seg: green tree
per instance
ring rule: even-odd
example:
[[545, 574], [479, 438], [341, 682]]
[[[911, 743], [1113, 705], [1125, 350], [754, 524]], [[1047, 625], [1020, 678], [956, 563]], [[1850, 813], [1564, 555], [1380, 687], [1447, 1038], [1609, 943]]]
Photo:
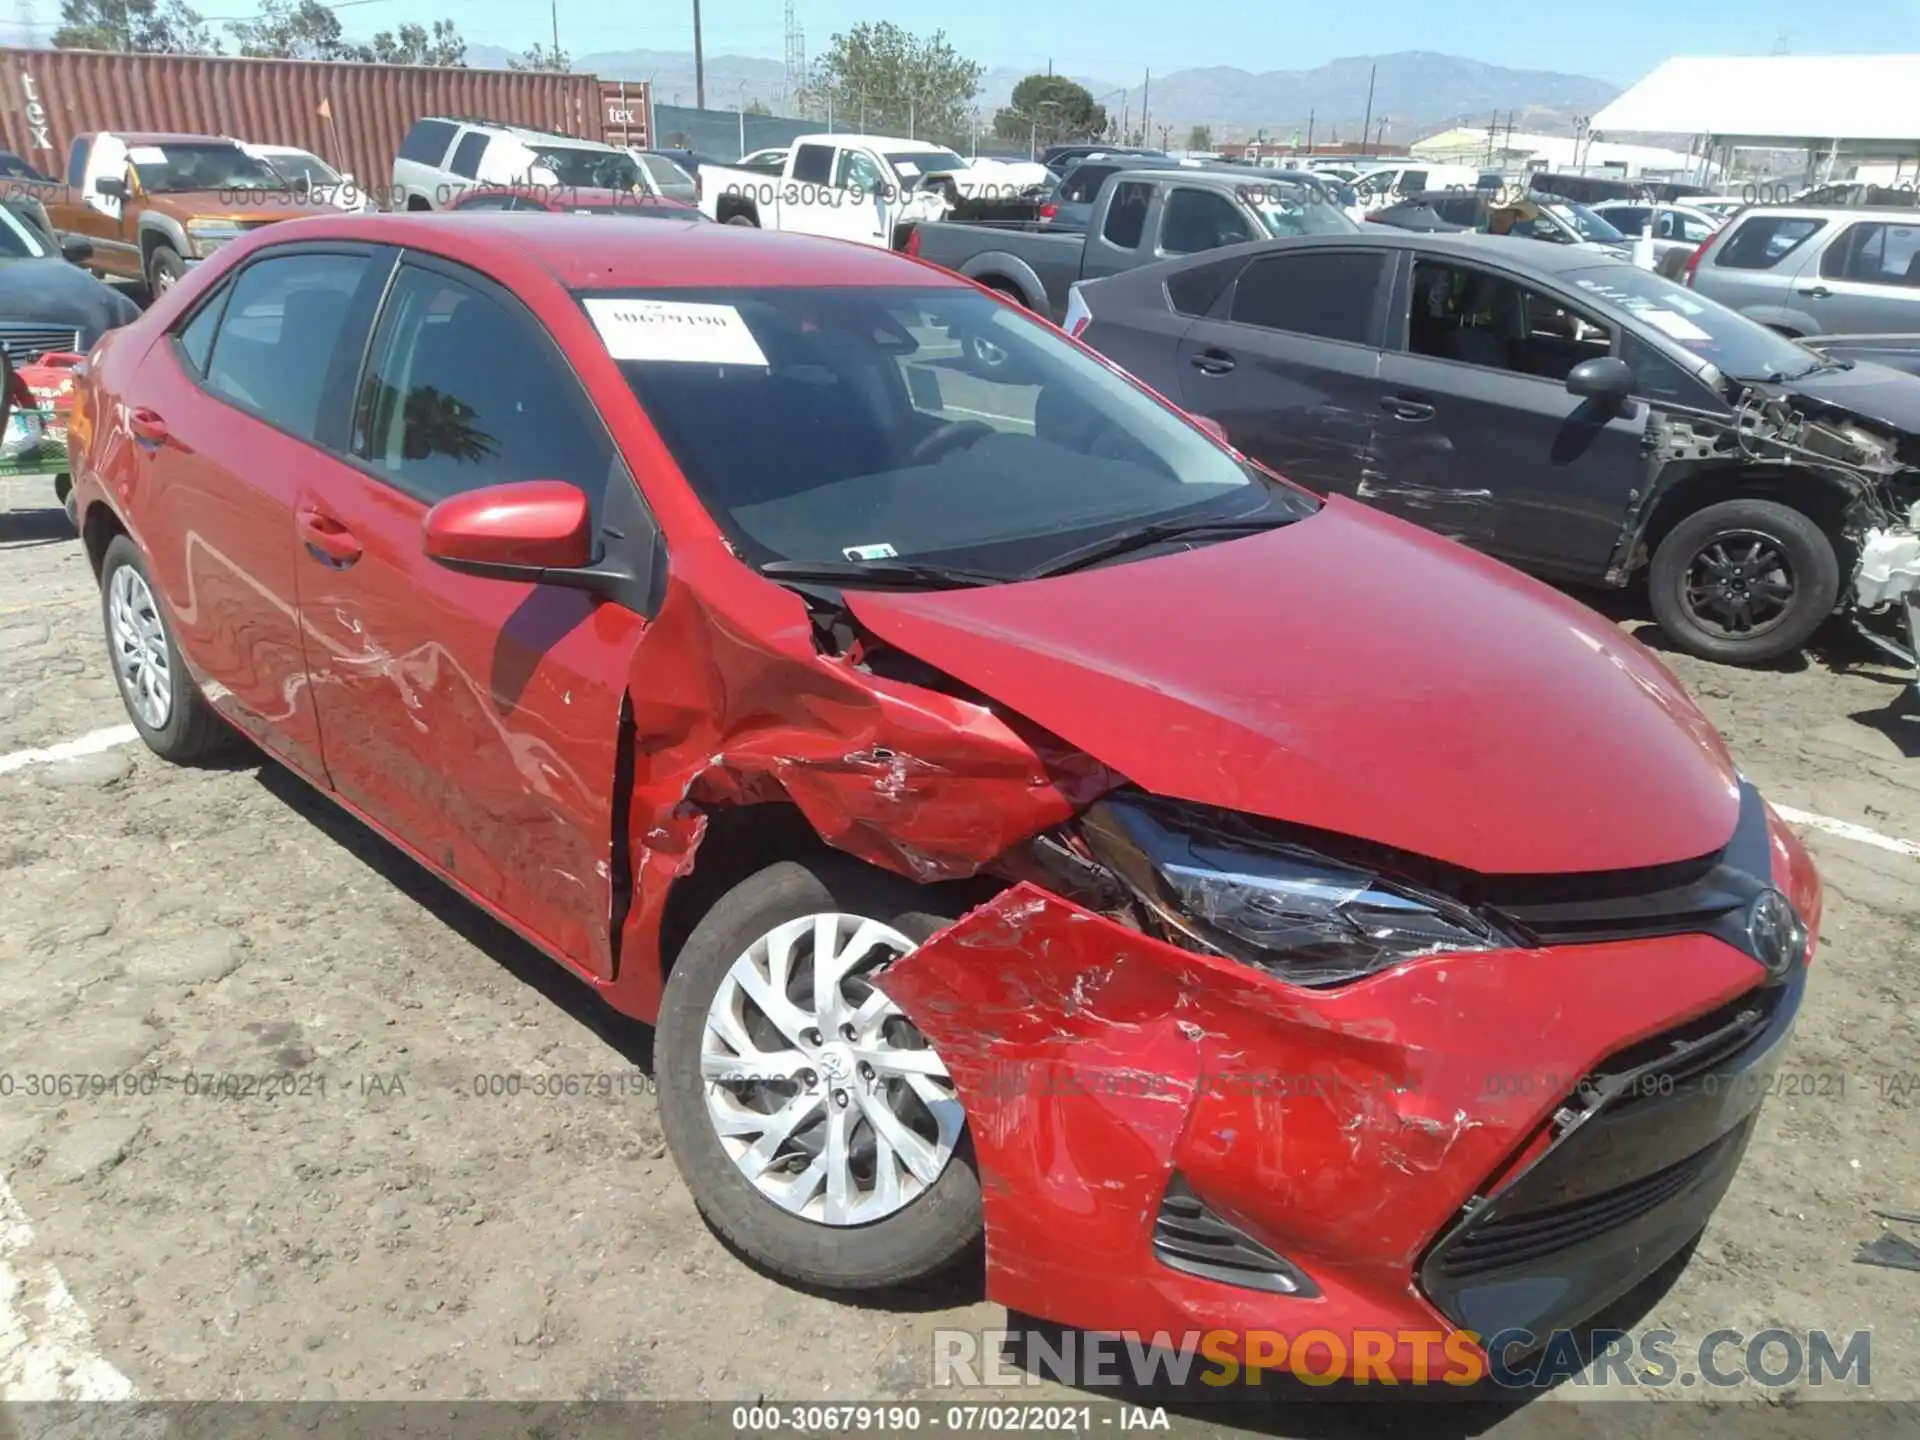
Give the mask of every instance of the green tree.
[[515, 71], [568, 72], [572, 67], [570, 56], [563, 50], [557, 48], [549, 49], [537, 43], [517, 57], [508, 61], [508, 68]]
[[51, 41], [56, 48], [101, 50], [139, 53], [218, 54], [219, 46], [200, 13], [180, 0], [62, 0], [61, 25]]
[[434, 21], [430, 30], [417, 24], [402, 24], [397, 31], [383, 31], [376, 33], [370, 44], [358, 47], [353, 58], [372, 63], [450, 68], [466, 68], [465, 54], [466, 45], [451, 20]]
[[1003, 139], [1034, 143], [1040, 146], [1101, 136], [1108, 127], [1107, 113], [1086, 88], [1063, 76], [1036, 74], [1023, 78], [1013, 89], [1010, 106], [997, 111], [992, 125], [995, 134]]
[[344, 42], [338, 15], [317, 0], [264, 0], [260, 13], [250, 19], [230, 22], [226, 27], [233, 36], [242, 56], [262, 58], [287, 58], [321, 60], [355, 59], [359, 48]]
[[864, 22], [834, 35], [826, 53], [818, 60], [808, 98], [816, 108], [831, 104], [837, 128], [861, 128], [871, 133], [957, 141], [967, 134], [969, 103], [977, 91], [983, 67], [958, 55], [941, 31], [922, 39], [890, 21]]
[[1186, 148], [1193, 151], [1207, 152], [1213, 149], [1210, 127], [1203, 125], [1194, 125], [1190, 131]]
[[753, 116], [769, 116], [773, 113], [761, 99], [755, 98], [748, 101], [744, 108], [744, 113]]

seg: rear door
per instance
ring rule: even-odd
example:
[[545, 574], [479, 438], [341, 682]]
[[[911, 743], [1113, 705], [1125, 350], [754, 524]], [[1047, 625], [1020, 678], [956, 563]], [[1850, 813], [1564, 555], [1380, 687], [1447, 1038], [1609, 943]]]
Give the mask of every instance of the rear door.
[[[1763, 324], [1800, 334], [1817, 333], [1821, 325], [1811, 307], [1814, 296], [1798, 294], [1801, 275], [1826, 242], [1830, 222], [1822, 217], [1786, 214], [1752, 210], [1730, 222], [1696, 269], [1691, 284], [1701, 292]], [[1806, 281], [1807, 289], [1817, 288], [1817, 278]]]
[[433, 502], [511, 480], [556, 479], [578, 486], [602, 515], [611, 495], [631, 514], [643, 508], [605, 426], [554, 340], [519, 301], [476, 271], [411, 254], [396, 273], [370, 344], [345, 446], [348, 461], [300, 493], [301, 607], [328, 773], [341, 796], [549, 949], [591, 974], [609, 976], [616, 751], [630, 659], [644, 624], [638, 615], [575, 590], [467, 576], [443, 569], [423, 555], [421, 523]]
[[1809, 298], [1808, 308], [1820, 319], [1822, 332], [1834, 334], [1908, 332], [1920, 330], [1920, 224], [1910, 220], [1856, 221], [1835, 237], [1821, 252], [1817, 277], [1807, 276], [1800, 285]]
[[1383, 248], [1314, 248], [1265, 255], [1249, 262], [1206, 316], [1192, 323], [1180, 342], [1176, 369], [1182, 403], [1193, 412], [1218, 420], [1235, 446], [1280, 473], [1319, 492], [1365, 496], [1378, 413], [1381, 329], [1393, 253]]
[[302, 548], [297, 535], [300, 496], [343, 467], [327, 451], [326, 415], [345, 408], [379, 291], [392, 264], [392, 251], [330, 242], [261, 251], [188, 313], [144, 359], [135, 382], [142, 404], [132, 417], [141, 452], [136, 520], [155, 575], [174, 616], [182, 650], [193, 660], [211, 704], [265, 748], [315, 781], [324, 779], [316, 711], [299, 617]]
[[1640, 485], [1647, 406], [1635, 403], [1631, 414], [1609, 418], [1565, 389], [1565, 376], [1578, 361], [1619, 351], [1618, 329], [1537, 281], [1486, 266], [1408, 251], [1395, 289], [1388, 347], [1381, 363], [1381, 422], [1366, 497], [1385, 510], [1534, 570], [1574, 579], [1597, 580], [1609, 566], [1631, 494]]

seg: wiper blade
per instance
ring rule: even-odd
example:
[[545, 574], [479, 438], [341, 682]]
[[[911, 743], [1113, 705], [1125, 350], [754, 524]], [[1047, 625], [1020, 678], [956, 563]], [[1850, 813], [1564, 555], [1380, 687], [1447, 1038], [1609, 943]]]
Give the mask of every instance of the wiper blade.
[[838, 561], [774, 560], [759, 566], [760, 573], [770, 578], [836, 584], [846, 583], [944, 588], [973, 587], [1005, 583], [1020, 577], [955, 567], [886, 561]]
[[1065, 552], [1022, 574], [1020, 579], [1037, 579], [1061, 574], [1162, 541], [1202, 535], [1243, 535], [1261, 532], [1293, 523], [1298, 516], [1269, 514], [1250, 517], [1206, 520], [1193, 518], [1157, 521], [1119, 532], [1087, 545]]

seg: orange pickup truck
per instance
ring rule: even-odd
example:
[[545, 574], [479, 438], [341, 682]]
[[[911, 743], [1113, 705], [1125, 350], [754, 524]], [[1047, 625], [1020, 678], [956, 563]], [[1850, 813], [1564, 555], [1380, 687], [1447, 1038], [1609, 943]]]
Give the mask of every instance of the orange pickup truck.
[[312, 214], [338, 214], [337, 209], [323, 201], [304, 201], [284, 180], [230, 139], [180, 134], [100, 132], [74, 138], [63, 183], [7, 182], [40, 199], [56, 232], [90, 241], [93, 250], [85, 265], [100, 275], [144, 282], [156, 296], [221, 245], [261, 225]]

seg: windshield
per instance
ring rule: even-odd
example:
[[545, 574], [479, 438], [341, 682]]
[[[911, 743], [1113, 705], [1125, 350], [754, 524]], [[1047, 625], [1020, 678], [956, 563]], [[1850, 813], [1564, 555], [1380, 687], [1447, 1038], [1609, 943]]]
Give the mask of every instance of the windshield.
[[170, 144], [163, 146], [131, 146], [127, 152], [130, 167], [135, 171], [141, 190], [148, 194], [211, 192], [239, 189], [283, 189], [286, 183], [264, 163], [227, 144]]
[[694, 184], [693, 177], [672, 160], [656, 155], [643, 155], [636, 158], [656, 185], [662, 187], [678, 187], [691, 188]]
[[963, 170], [969, 166], [967, 161], [951, 151], [938, 150], [922, 152], [887, 153], [885, 159], [904, 180], [920, 174], [944, 173]]
[[0, 177], [21, 179], [39, 182], [49, 182], [47, 177], [19, 157], [8, 152], [0, 152]]
[[1271, 181], [1243, 187], [1241, 194], [1260, 216], [1269, 233], [1276, 237], [1306, 235], [1359, 233], [1360, 226], [1327, 199], [1327, 192], [1318, 186], [1299, 182]]
[[1315, 502], [1243, 464], [1185, 419], [1024, 312], [970, 288], [917, 286], [600, 292], [580, 297], [636, 394], [703, 503], [749, 561], [886, 562], [964, 566], [1010, 576], [1142, 520], [1308, 514]]
[[1584, 240], [1602, 243], [1620, 242], [1626, 238], [1623, 233], [1592, 209], [1576, 202], [1558, 202], [1549, 208], [1566, 221]]
[[296, 188], [329, 187], [341, 184], [341, 177], [321, 160], [309, 154], [277, 155], [265, 157], [267, 165], [286, 182]]
[[28, 227], [20, 222], [8, 207], [0, 205], [0, 260], [44, 258], [50, 253]]
[[535, 150], [534, 165], [552, 173], [560, 186], [628, 191], [641, 185], [640, 172], [633, 158], [625, 153], [549, 146]]
[[1797, 378], [1831, 363], [1752, 320], [1688, 288], [1634, 266], [1614, 264], [1567, 272], [1563, 278], [1596, 298], [1629, 313], [1730, 378], [1751, 381], [1777, 381]]

